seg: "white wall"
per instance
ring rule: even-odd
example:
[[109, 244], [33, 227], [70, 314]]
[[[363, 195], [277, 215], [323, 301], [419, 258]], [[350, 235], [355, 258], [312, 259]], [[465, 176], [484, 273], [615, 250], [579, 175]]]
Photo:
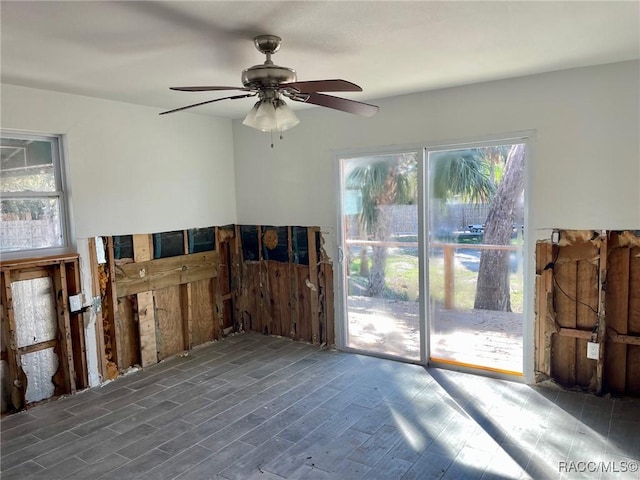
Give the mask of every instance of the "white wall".
[[79, 239], [99, 235], [118, 235], [156, 232], [234, 223], [236, 219], [235, 202], [233, 152], [231, 121], [188, 113], [158, 116], [160, 109], [2, 84], [1, 128], [53, 134], [63, 134], [66, 141], [68, 174], [75, 233]]
[[354, 148], [441, 142], [530, 130], [537, 131], [531, 167], [533, 228], [539, 231], [555, 227], [570, 229], [640, 229], [640, 128], [639, 65], [637, 61], [570, 70], [384, 99], [376, 102], [381, 108], [379, 114], [369, 120], [326, 109], [315, 108], [299, 112], [301, 123], [270, 148], [268, 136], [234, 122], [238, 223], [284, 225], [297, 224], [330, 227], [336, 225], [336, 202], [337, 194], [332, 151]]
[[[640, 98], [639, 65], [638, 61], [570, 70], [384, 99], [377, 102], [381, 108], [379, 114], [369, 120], [326, 109], [315, 108], [300, 112], [301, 123], [270, 149], [268, 136], [233, 122], [238, 223], [284, 225], [319, 225], [326, 240], [325, 250], [335, 260], [338, 188], [334, 152], [378, 147], [441, 144], [525, 131], [534, 131], [528, 174], [528, 240], [525, 253], [525, 280], [524, 379], [530, 383], [534, 381], [534, 271], [534, 239], [549, 238], [550, 228], [575, 229], [640, 229]], [[344, 341], [341, 277], [336, 274], [336, 333], [338, 346]]]
[[[107, 236], [157, 232], [236, 223], [232, 125], [230, 120], [213, 118], [189, 113], [160, 117], [158, 109], [92, 98], [7, 85], [1, 85], [1, 128], [21, 131], [64, 135], [68, 184], [73, 232], [76, 240], [74, 248], [80, 255], [80, 266], [86, 305], [91, 305], [91, 273], [88, 258], [88, 238], [101, 235]], [[100, 383], [95, 335], [95, 322], [101, 315], [90, 308], [84, 316], [89, 382], [92, 387]]]

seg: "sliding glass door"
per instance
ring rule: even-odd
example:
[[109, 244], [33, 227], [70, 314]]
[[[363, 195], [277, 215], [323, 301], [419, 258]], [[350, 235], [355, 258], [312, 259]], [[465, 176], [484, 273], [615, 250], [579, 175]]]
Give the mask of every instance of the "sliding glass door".
[[342, 226], [343, 276], [345, 306], [345, 345], [349, 348], [416, 361], [420, 360], [422, 332], [420, 326], [419, 290], [418, 207], [418, 152], [406, 152], [340, 159], [342, 205], [341, 220]]
[[425, 363], [455, 365], [518, 375], [523, 373], [525, 194], [525, 165], [526, 145], [524, 137], [519, 141], [433, 148], [425, 146], [424, 150], [339, 158], [341, 199], [340, 222], [341, 271], [344, 321], [340, 345], [350, 349]]
[[506, 373], [521, 374], [523, 366], [523, 314], [524, 178], [525, 144], [505, 144], [493, 146], [429, 151], [428, 156], [428, 232], [430, 361], [467, 366]]

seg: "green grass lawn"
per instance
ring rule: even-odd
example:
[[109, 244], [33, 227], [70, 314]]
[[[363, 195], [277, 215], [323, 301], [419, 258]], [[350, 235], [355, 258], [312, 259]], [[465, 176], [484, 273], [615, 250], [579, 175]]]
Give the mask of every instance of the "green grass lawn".
[[[390, 253], [388, 257], [385, 272], [387, 289], [384, 296], [390, 299], [410, 301], [417, 301], [419, 293], [418, 283], [419, 279], [418, 256], [404, 253], [401, 249], [397, 249], [398, 253]], [[454, 307], [460, 309], [472, 309], [475, 297], [477, 273], [457, 264], [454, 269]], [[429, 288], [432, 300], [438, 303], [444, 303], [444, 263], [442, 257], [431, 257], [429, 261]], [[523, 312], [523, 276], [521, 272], [515, 272], [510, 275], [511, 303], [513, 312]], [[365, 289], [367, 284], [367, 279], [359, 276], [360, 266], [360, 257], [351, 258], [350, 267], [349, 294], [357, 295]]]

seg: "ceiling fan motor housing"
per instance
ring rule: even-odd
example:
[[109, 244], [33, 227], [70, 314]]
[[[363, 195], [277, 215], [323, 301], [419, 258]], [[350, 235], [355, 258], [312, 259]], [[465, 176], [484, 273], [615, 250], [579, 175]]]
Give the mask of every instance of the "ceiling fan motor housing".
[[258, 90], [263, 87], [275, 87], [281, 83], [295, 82], [297, 78], [296, 73], [293, 69], [272, 64], [264, 64], [260, 65], [256, 65], [244, 70], [241, 77], [244, 87]]

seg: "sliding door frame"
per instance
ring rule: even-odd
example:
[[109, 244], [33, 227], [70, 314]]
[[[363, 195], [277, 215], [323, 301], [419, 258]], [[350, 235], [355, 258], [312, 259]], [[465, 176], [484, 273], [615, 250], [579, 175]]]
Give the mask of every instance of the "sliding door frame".
[[[337, 246], [338, 258], [334, 265], [338, 274], [334, 276], [336, 280], [335, 324], [336, 346], [339, 350], [402, 361], [426, 366], [428, 358], [426, 350], [426, 302], [423, 293], [426, 289], [424, 270], [425, 266], [424, 247], [422, 239], [424, 234], [423, 228], [424, 204], [425, 199], [423, 190], [424, 182], [425, 151], [423, 146], [389, 146], [372, 149], [341, 151], [334, 152], [333, 159], [336, 168], [337, 184]], [[387, 354], [380, 352], [365, 351], [348, 346], [348, 325], [347, 296], [348, 288], [344, 268], [344, 250], [345, 236], [343, 218], [345, 180], [342, 167], [343, 161], [364, 157], [394, 154], [402, 154], [409, 153], [416, 154], [417, 162], [418, 194], [418, 261], [420, 273], [418, 281], [419, 301], [420, 358], [416, 360]]]
[[[347, 286], [343, 267], [345, 234], [342, 221], [344, 181], [342, 177], [342, 161], [363, 156], [373, 156], [396, 153], [417, 153], [418, 163], [418, 211], [419, 277], [420, 347], [420, 361], [401, 360], [411, 363], [482, 374], [482, 375], [529, 383], [534, 383], [534, 320], [535, 252], [536, 232], [532, 229], [535, 224], [533, 204], [533, 173], [534, 149], [536, 137], [536, 130], [508, 132], [501, 135], [490, 135], [437, 142], [427, 141], [421, 143], [334, 151], [332, 155], [336, 173], [337, 223], [336, 233], [337, 249], [337, 257], [334, 261], [334, 270], [340, 273], [334, 276], [335, 298], [335, 324], [336, 346], [339, 350], [398, 360], [398, 357], [367, 351], [357, 350], [347, 346]], [[429, 361], [430, 319], [428, 260], [429, 210], [427, 205], [429, 196], [428, 161], [429, 152], [510, 144], [525, 144], [525, 166], [524, 221], [525, 228], [524, 263], [523, 348], [523, 376], [519, 377], [489, 372], [483, 369], [448, 365], [439, 365]]]

